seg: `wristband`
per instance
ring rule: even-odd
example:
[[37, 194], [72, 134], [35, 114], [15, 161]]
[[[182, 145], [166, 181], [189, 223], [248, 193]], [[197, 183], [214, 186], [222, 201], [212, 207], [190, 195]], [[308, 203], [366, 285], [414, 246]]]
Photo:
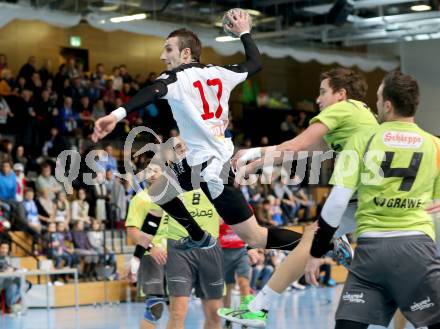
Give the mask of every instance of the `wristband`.
[[252, 148], [248, 150], [247, 151], [243, 156], [239, 158], [239, 162], [240, 161], [244, 163], [248, 162], [250, 160], [261, 158], [262, 154], [262, 148], [260, 147], [256, 147], [258, 148]]
[[312, 257], [318, 258], [322, 257], [324, 254], [330, 250], [329, 246], [332, 238], [338, 227], [333, 227], [328, 224], [320, 215], [318, 219], [318, 224], [319, 228], [314, 238], [311, 249], [310, 253]]
[[117, 121], [121, 121], [123, 119], [127, 116], [127, 112], [126, 111], [123, 107], [120, 107], [115, 110], [111, 112], [117, 119]]
[[140, 266], [140, 260], [135, 257], [132, 257], [130, 261], [130, 270], [132, 274], [137, 274], [138, 271]]

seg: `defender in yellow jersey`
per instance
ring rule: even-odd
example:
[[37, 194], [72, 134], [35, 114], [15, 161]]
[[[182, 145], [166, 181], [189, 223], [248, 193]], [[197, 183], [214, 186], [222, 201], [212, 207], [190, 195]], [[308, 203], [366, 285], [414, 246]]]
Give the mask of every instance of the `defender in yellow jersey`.
[[[189, 297], [193, 288], [195, 288], [197, 296], [201, 298], [205, 311], [205, 328], [220, 329], [220, 319], [215, 312], [221, 305], [224, 285], [223, 280], [223, 259], [221, 250], [218, 242], [210, 249], [198, 249], [190, 251], [183, 251], [175, 248], [175, 242], [188, 236], [188, 231], [164, 211], [160, 224], [150, 246], [150, 252], [142, 257], [138, 278], [138, 283], [146, 297], [146, 310], [141, 325], [141, 329], [153, 329], [163, 310], [164, 304], [163, 280], [166, 275], [166, 279], [170, 304], [168, 328], [183, 328], [189, 304]], [[199, 226], [214, 238], [218, 237], [219, 233], [220, 217], [206, 195], [200, 189], [184, 193], [179, 197]], [[131, 201], [126, 224], [131, 235], [133, 230], [140, 230], [144, 227], [150, 212], [157, 209], [146, 190], [137, 194]], [[147, 174], [149, 181], [160, 178], [163, 172], [160, 166], [150, 163], [147, 169]], [[178, 144], [181, 153], [185, 153], [185, 147], [182, 141], [178, 138]]]
[[[341, 151], [349, 139], [354, 133], [375, 128], [378, 124], [369, 108], [361, 100], [365, 97], [367, 85], [363, 76], [349, 69], [338, 68], [321, 74], [319, 95], [317, 100], [321, 113], [311, 120], [310, 125], [306, 130], [293, 139], [276, 146], [239, 151], [233, 158], [233, 165], [240, 167], [247, 161], [253, 161], [247, 167], [251, 173], [264, 164], [264, 158], [272, 156], [276, 152], [293, 152], [323, 150], [330, 148], [336, 151]], [[250, 312], [231, 316], [227, 315], [223, 317], [234, 322], [256, 326], [265, 327], [266, 313], [260, 311], [269, 309], [274, 300], [293, 282], [302, 276], [308, 257], [310, 246], [305, 240], [303, 246], [293, 250], [278, 268], [268, 283], [250, 304], [245, 306]], [[351, 261], [352, 249], [345, 238], [334, 240], [334, 249], [341, 263], [347, 265]], [[354, 231], [354, 215], [357, 205], [353, 203], [347, 210], [344, 216], [343, 224], [335, 236], [340, 238], [343, 234]], [[221, 314], [226, 310], [220, 310]]]
[[387, 327], [397, 307], [415, 327], [440, 328], [440, 259], [434, 241], [433, 219], [426, 212], [427, 205], [440, 197], [440, 141], [434, 136], [420, 129], [413, 121], [419, 102], [419, 89], [416, 79], [394, 71], [386, 76], [378, 90], [378, 106], [379, 120], [385, 123], [368, 132], [361, 133], [349, 141], [336, 166], [332, 179], [334, 187], [323, 209], [319, 222], [320, 229], [314, 239], [306, 275], [308, 281], [316, 285], [319, 274], [319, 257], [324, 253], [329, 242], [340, 221], [344, 210], [354, 192], [358, 192], [359, 208], [356, 214], [358, 244], [336, 315], [336, 329], [365, 329], [371, 324]]

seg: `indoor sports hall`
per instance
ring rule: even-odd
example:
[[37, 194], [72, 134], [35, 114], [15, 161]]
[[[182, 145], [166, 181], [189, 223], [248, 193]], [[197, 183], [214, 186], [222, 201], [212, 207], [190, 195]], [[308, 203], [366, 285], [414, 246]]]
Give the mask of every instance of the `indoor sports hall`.
[[292, 329], [440, 328], [440, 155], [440, 63], [440, 0], [0, 0], [0, 329], [236, 329], [251, 328]]

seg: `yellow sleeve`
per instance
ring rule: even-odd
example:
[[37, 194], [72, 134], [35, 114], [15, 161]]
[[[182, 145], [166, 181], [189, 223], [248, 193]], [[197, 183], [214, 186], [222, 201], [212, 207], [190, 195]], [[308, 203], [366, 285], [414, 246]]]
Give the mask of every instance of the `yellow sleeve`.
[[144, 221], [147, 215], [153, 206], [152, 202], [146, 198], [142, 196], [142, 193], [139, 193], [133, 197], [133, 198], [130, 202], [127, 216], [126, 221], [126, 227], [135, 227], [141, 229]]
[[326, 108], [319, 114], [310, 120], [310, 125], [314, 123], [320, 122], [324, 124], [331, 131], [335, 130], [335, 129], [344, 124], [344, 122], [347, 116], [345, 104], [340, 104], [346, 102], [340, 102], [330, 106]]
[[337, 158], [335, 166], [330, 182], [331, 185], [339, 186], [349, 188], [355, 190], [358, 186], [360, 181], [360, 177], [362, 168], [362, 160], [363, 158], [361, 150], [363, 149], [359, 140], [358, 136], [353, 136], [355, 137], [350, 138], [342, 152], [340, 152]]

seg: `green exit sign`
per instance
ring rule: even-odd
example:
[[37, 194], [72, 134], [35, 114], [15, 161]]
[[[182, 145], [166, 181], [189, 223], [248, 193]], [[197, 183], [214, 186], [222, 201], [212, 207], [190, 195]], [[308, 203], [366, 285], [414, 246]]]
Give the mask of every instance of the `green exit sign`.
[[74, 47], [80, 47], [81, 45], [81, 37], [77, 36], [71, 36], [70, 39], [70, 45]]

